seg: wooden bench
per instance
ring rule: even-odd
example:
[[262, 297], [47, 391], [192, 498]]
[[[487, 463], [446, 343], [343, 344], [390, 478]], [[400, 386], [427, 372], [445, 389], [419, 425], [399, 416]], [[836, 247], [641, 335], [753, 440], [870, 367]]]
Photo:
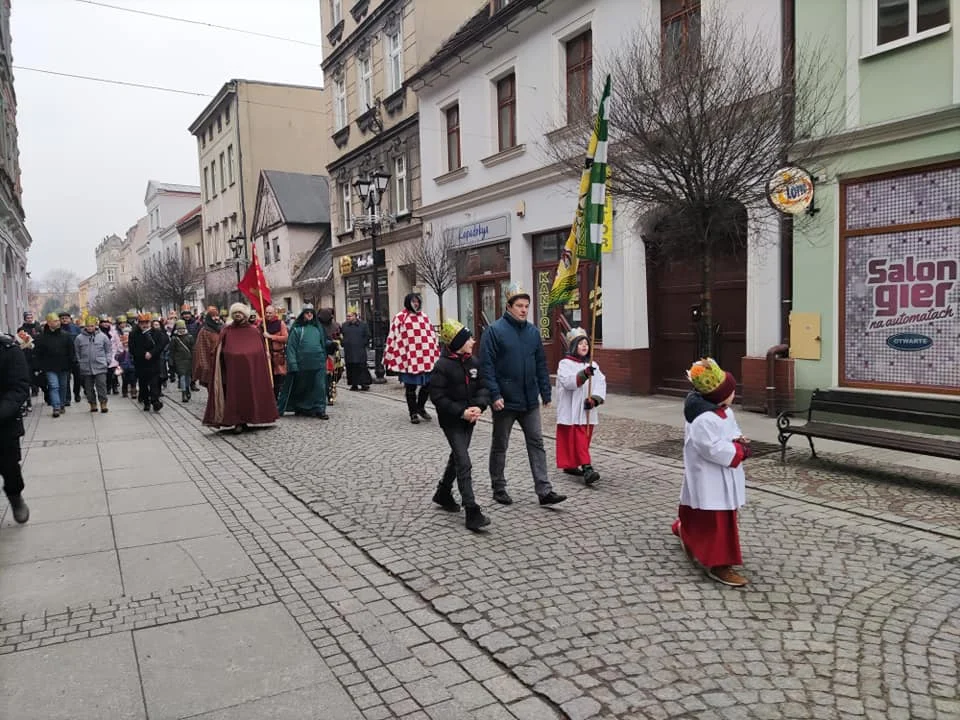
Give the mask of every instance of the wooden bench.
[[[783, 412], [777, 417], [778, 437], [781, 447], [781, 462], [785, 461], [787, 444], [792, 434], [807, 437], [813, 458], [817, 457], [813, 441], [813, 437], [952, 459], [960, 459], [960, 400], [907, 396], [840, 390], [816, 390], [812, 395], [805, 425], [792, 425], [790, 412]], [[857, 419], [864, 418], [901, 424], [917, 432], [920, 426], [954, 431], [945, 435], [930, 435], [912, 434], [907, 430], [878, 428]]]

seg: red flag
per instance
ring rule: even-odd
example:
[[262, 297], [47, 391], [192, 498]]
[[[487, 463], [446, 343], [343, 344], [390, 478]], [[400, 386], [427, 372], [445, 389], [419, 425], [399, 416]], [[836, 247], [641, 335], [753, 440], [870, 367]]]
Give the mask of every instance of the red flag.
[[272, 303], [270, 288], [263, 274], [262, 268], [257, 257], [255, 241], [252, 245], [252, 263], [238, 285], [238, 289], [250, 302], [252, 307], [262, 315], [264, 307]]

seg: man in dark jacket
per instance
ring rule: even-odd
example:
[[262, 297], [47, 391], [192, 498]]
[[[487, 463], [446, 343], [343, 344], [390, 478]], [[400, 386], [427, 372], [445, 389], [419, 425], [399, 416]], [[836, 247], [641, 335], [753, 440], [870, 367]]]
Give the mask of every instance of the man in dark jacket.
[[369, 345], [370, 333], [368, 325], [359, 321], [357, 311], [351, 310], [347, 314], [345, 324], [341, 326], [341, 339], [344, 355], [344, 362], [346, 367], [347, 381], [352, 391], [360, 390], [368, 392], [372, 380], [367, 364], [367, 350]]
[[152, 406], [155, 412], [159, 412], [163, 406], [160, 389], [161, 375], [164, 371], [163, 362], [163, 353], [169, 343], [169, 335], [161, 328], [151, 329], [151, 317], [147, 312], [138, 316], [138, 325], [130, 334], [129, 346], [138, 378], [138, 400], [143, 406], [143, 410], [148, 411]]
[[[30, 336], [34, 342], [39, 336], [42, 328], [40, 324], [36, 322], [32, 312], [28, 311], [23, 314], [24, 323], [18, 329], [18, 333], [23, 332]], [[27, 363], [32, 375], [35, 370], [33, 366], [33, 349], [28, 350], [23, 350]], [[32, 381], [31, 386], [31, 394], [34, 398], [39, 394], [40, 384]]]
[[[70, 381], [72, 378], [73, 392], [73, 400], [79, 404], [81, 397], [82, 379], [81, 379], [78, 366], [75, 362], [70, 371], [68, 378], [67, 389], [65, 392], [61, 390], [62, 399], [65, 407], [70, 405]], [[82, 329], [74, 323], [70, 313], [64, 311], [59, 314], [61, 331], [70, 338], [72, 343], [80, 333]]]
[[3, 488], [12, 508], [15, 521], [21, 524], [29, 520], [29, 509], [22, 497], [24, 485], [20, 464], [21, 457], [20, 438], [24, 433], [21, 411], [30, 394], [30, 376], [26, 360], [15, 339], [6, 335], [0, 335], [0, 474], [3, 480]]
[[452, 449], [442, 478], [433, 497], [433, 502], [450, 512], [458, 512], [460, 507], [452, 496], [453, 482], [456, 478], [466, 516], [465, 523], [468, 530], [477, 531], [490, 523], [475, 500], [472, 482], [472, 464], [469, 452], [469, 447], [476, 422], [490, 403], [490, 395], [483, 382], [478, 365], [472, 355], [475, 342], [470, 332], [459, 322], [447, 320], [441, 329], [441, 340], [446, 350], [434, 365], [430, 386], [430, 397], [437, 411], [439, 424]]
[[71, 370], [76, 364], [74, 340], [72, 336], [63, 332], [57, 315], [52, 313], [47, 316], [47, 320], [39, 337], [34, 341], [34, 361], [36, 369], [45, 374], [49, 402], [53, 409], [53, 418], [59, 417], [69, 403], [70, 393], [69, 382]]
[[542, 340], [536, 327], [527, 321], [531, 296], [515, 283], [508, 288], [506, 311], [502, 317], [487, 328], [483, 334], [481, 344], [481, 363], [484, 378], [492, 399], [494, 429], [489, 464], [494, 501], [508, 506], [513, 500], [507, 492], [504, 471], [509, 438], [514, 422], [519, 422], [525, 437], [528, 459], [534, 479], [534, 486], [541, 505], [552, 505], [564, 501], [567, 497], [554, 492], [548, 477], [541, 422], [540, 398], [547, 407], [551, 400], [551, 387]]

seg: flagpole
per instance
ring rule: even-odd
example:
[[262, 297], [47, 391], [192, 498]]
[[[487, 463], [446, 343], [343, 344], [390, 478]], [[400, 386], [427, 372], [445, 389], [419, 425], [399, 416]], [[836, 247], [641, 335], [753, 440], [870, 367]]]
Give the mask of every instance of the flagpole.
[[[257, 260], [257, 276], [258, 284], [257, 291], [260, 304], [260, 316], [263, 324], [265, 348], [267, 357], [268, 368], [271, 380], [273, 382], [272, 360], [270, 342], [266, 335], [267, 328], [265, 314], [265, 310], [262, 290], [263, 284], [262, 270]], [[255, 241], [252, 241], [254, 258], [256, 258], [256, 246]]]
[[[591, 330], [589, 340], [589, 345], [590, 349], [589, 358], [592, 365], [594, 359], [595, 343], [595, 334], [597, 315], [597, 306], [599, 297], [600, 267], [600, 260], [599, 257], [595, 263], [593, 290], [593, 297], [591, 311], [592, 315], [591, 322]], [[588, 427], [588, 441], [592, 440], [592, 425], [590, 425], [590, 411], [589, 407], [586, 412], [586, 419]], [[592, 398], [592, 372], [588, 378], [588, 388], [587, 397]]]

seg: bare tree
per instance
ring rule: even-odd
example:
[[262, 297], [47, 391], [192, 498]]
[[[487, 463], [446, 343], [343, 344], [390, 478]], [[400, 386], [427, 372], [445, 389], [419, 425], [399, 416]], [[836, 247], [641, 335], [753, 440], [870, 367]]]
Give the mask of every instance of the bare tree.
[[334, 295], [334, 284], [332, 272], [328, 277], [321, 279], [309, 279], [297, 283], [296, 286], [300, 292], [304, 302], [312, 304], [319, 309], [322, 299]]
[[[613, 92], [608, 108], [610, 145], [608, 151], [612, 192], [616, 201], [626, 205], [636, 217], [655, 219], [643, 236], [651, 263], [680, 258], [700, 263], [702, 327], [707, 328], [701, 350], [713, 353], [712, 273], [716, 251], [743, 252], [746, 248], [748, 215], [753, 229], [764, 220], [776, 224], [781, 221], [769, 211], [767, 183], [784, 164], [805, 166], [812, 171], [818, 148], [816, 140], [837, 127], [834, 75], [839, 73], [825, 64], [823, 52], [810, 52], [796, 60], [790, 47], [782, 55], [769, 38], [745, 30], [750, 24], [720, 12], [704, 17], [698, 34], [691, 33], [685, 43], [671, 49], [664, 46], [660, 26], [640, 28], [600, 64], [611, 75]], [[548, 156], [579, 176], [584, 151], [592, 127], [593, 99], [585, 99], [582, 119], [546, 148]], [[791, 153], [795, 140], [803, 140], [803, 154]]]
[[169, 306], [178, 309], [184, 304], [189, 293], [203, 279], [202, 271], [183, 262], [182, 258], [176, 254], [170, 258], [165, 260], [158, 258], [145, 262], [143, 277], [141, 281], [145, 295], [157, 306]]
[[58, 296], [62, 300], [66, 298], [77, 290], [80, 279], [76, 273], [70, 270], [63, 268], [58, 268], [50, 271], [44, 276], [43, 284], [46, 291], [52, 295]]
[[456, 286], [458, 278], [457, 242], [450, 233], [444, 232], [430, 237], [421, 236], [407, 243], [400, 257], [401, 264], [411, 266], [415, 270], [416, 280], [424, 283], [437, 295], [439, 311], [438, 325], [444, 322], [444, 304], [443, 297], [446, 291]]

